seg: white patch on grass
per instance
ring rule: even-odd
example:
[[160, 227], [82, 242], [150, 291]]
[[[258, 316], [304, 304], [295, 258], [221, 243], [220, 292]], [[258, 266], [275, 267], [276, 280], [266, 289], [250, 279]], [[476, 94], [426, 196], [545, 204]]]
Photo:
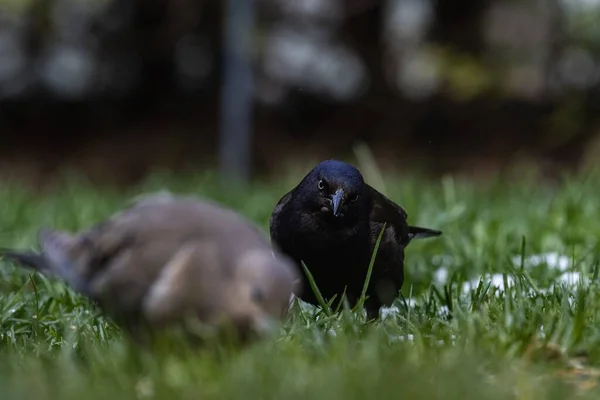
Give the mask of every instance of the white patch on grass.
[[414, 298], [407, 298], [406, 300], [406, 304], [409, 308], [413, 308], [415, 307], [417, 302], [416, 301]]
[[391, 316], [394, 316], [399, 314], [399, 310], [397, 307], [393, 306], [391, 307], [382, 307], [380, 310], [380, 315], [382, 320], [383, 320]]
[[392, 342], [396, 342], [400, 341], [405, 342], [414, 342], [414, 335], [412, 334], [399, 334], [397, 335], [391, 335], [389, 336], [389, 340]]
[[[524, 263], [523, 263], [525, 267], [530, 268], [546, 264], [544, 265], [551, 269], [556, 269], [560, 271], [566, 271], [572, 264], [571, 258], [565, 255], [562, 255], [556, 252], [548, 252], [550, 253], [545, 253], [533, 255], [526, 257]], [[522, 258], [521, 256], [517, 256], [513, 258], [513, 262], [517, 268], [521, 266]]]
[[483, 281], [483, 287], [486, 287], [489, 282], [491, 282], [490, 287], [494, 287], [498, 289], [498, 292], [503, 292], [514, 285], [514, 278], [508, 274], [506, 277], [506, 282], [509, 288], [505, 288], [504, 278], [503, 274], [495, 274], [489, 275], [489, 274], [476, 279], [471, 280], [463, 283], [462, 288], [463, 294], [467, 294], [472, 291], [476, 290], [480, 283], [480, 280]]
[[443, 339], [438, 340], [437, 343], [440, 345], [448, 345], [446, 344], [452, 345], [452, 346], [456, 344], [456, 335], [452, 334], [449, 339], [448, 341], [447, 341]]
[[580, 282], [585, 285], [588, 285], [590, 282], [589, 278], [584, 276], [579, 272], [566, 272], [561, 274], [557, 280], [558, 283], [562, 283], [568, 286], [574, 287], [578, 286]]
[[[396, 306], [392, 306], [390, 307], [381, 307], [380, 311], [380, 315], [382, 320], [388, 318], [388, 317], [401, 314], [401, 310], [397, 307]], [[406, 305], [408, 308], [412, 308], [416, 307], [417, 302], [416, 299], [412, 298], [407, 298], [406, 301]], [[402, 300], [398, 300], [401, 302], [402, 304]], [[404, 309], [404, 307], [401, 308]]]
[[442, 267], [440, 268], [434, 272], [434, 279], [436, 283], [442, 285], [446, 283], [449, 275], [448, 269], [446, 267]]
[[400, 336], [399, 338], [400, 340], [405, 341], [414, 342], [414, 335], [412, 334], [406, 334], [408, 335]]
[[436, 266], [443, 268], [448, 268], [453, 262], [453, 258], [451, 255], [445, 254], [440, 254], [432, 257], [432, 263]]
[[445, 305], [443, 305], [439, 307], [436, 313], [436, 315], [440, 318], [445, 318], [449, 316], [450, 314], [449, 308]]
[[300, 308], [303, 312], [312, 312], [310, 313], [316, 312], [320, 308], [316, 306], [306, 302], [297, 297], [295, 298], [299, 301], [297, 302]]
[[[414, 334], [397, 334], [393, 335], [389, 335], [388, 338], [390, 342], [409, 342], [413, 343], [415, 340]], [[448, 339], [442, 339], [436, 340], [437, 344], [442, 346], [446, 345], [450, 345], [452, 346], [456, 344], [456, 339], [457, 339], [456, 335], [452, 334]], [[427, 339], [432, 337], [429, 335], [424, 335], [423, 338], [427, 340]]]

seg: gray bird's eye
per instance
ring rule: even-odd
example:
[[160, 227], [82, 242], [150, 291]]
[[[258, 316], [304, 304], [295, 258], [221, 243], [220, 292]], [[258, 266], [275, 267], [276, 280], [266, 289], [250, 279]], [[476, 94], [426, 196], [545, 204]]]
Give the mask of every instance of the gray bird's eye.
[[265, 299], [265, 295], [264, 291], [260, 288], [259, 287], [255, 287], [252, 289], [251, 296], [252, 300], [255, 302], [261, 302]]
[[324, 179], [323, 181], [322, 179], [318, 181], [318, 188], [319, 190], [323, 190], [325, 188], [325, 184]]
[[353, 203], [357, 201], [359, 197], [359, 195], [357, 194], [349, 200], [351, 201], [349, 202]]

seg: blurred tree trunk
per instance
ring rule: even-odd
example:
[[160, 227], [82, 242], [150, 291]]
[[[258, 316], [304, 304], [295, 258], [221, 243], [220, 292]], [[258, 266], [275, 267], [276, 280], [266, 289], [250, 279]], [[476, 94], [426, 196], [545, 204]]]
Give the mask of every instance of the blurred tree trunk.
[[482, 36], [481, 25], [487, 9], [492, 0], [433, 0], [434, 10], [434, 19], [430, 33], [432, 41], [452, 47], [459, 51], [476, 55], [480, 55], [484, 48], [484, 42]]

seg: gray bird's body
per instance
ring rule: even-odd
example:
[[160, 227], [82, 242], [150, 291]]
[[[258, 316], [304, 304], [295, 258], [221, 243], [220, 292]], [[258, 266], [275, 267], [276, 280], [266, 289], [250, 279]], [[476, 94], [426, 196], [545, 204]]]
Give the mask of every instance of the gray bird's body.
[[207, 324], [231, 323], [243, 336], [251, 331], [258, 332], [286, 313], [297, 276], [293, 266], [287, 258], [273, 251], [266, 237], [252, 224], [234, 212], [209, 202], [162, 194], [147, 197], [136, 202], [131, 207], [75, 235], [42, 228], [39, 234], [41, 252], [2, 251], [3, 256], [46, 274], [60, 277], [75, 290], [93, 299], [121, 325], [134, 332], [141, 324], [161, 327], [178, 322], [190, 314]]

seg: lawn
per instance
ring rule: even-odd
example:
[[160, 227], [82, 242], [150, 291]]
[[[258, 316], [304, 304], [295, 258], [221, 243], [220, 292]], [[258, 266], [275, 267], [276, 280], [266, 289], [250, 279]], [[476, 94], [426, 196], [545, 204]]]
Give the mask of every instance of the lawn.
[[[151, 352], [134, 348], [114, 325], [85, 300], [56, 280], [46, 279], [0, 261], [0, 399], [197, 399], [284, 399], [436, 399], [518, 399], [597, 397], [594, 366], [600, 365], [600, 297], [597, 287], [599, 253], [596, 249], [600, 230], [600, 172], [591, 172], [544, 183], [532, 174], [529, 178], [511, 174], [476, 183], [451, 177], [435, 180], [390, 174], [381, 182], [374, 173], [365, 178], [407, 209], [411, 223], [443, 230], [442, 238], [414, 241], [407, 249], [406, 279], [402, 296], [392, 309], [384, 311], [382, 321], [367, 323], [362, 315], [345, 310], [328, 317], [315, 308], [296, 306], [278, 336], [240, 351], [225, 344], [197, 350], [172, 343]], [[210, 174], [175, 178], [158, 172], [141, 185], [127, 190], [98, 189], [80, 180], [68, 180], [41, 196], [12, 183], [0, 186], [0, 245], [24, 248], [36, 247], [36, 230], [43, 225], [72, 230], [83, 228], [113, 213], [138, 194], [159, 190], [211, 197], [237, 210], [258, 223], [267, 232], [268, 218], [275, 203], [301, 176], [298, 172], [274, 184], [255, 182], [246, 191], [220, 187]]]

